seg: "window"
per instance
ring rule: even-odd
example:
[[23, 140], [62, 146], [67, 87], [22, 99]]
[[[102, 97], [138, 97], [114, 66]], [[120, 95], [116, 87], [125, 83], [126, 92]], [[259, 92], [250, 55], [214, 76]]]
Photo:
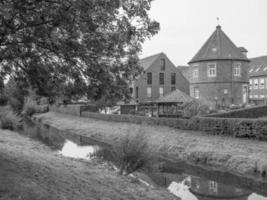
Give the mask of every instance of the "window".
[[209, 189], [210, 193], [217, 193], [218, 191], [218, 186], [217, 182], [213, 181], [209, 181]]
[[249, 89], [252, 89], [252, 86], [253, 82], [251, 78], [249, 81]]
[[198, 79], [199, 75], [199, 69], [198, 68], [194, 68], [193, 71], [193, 79]]
[[208, 77], [216, 77], [216, 63], [209, 63], [208, 66]]
[[171, 84], [174, 85], [176, 84], [176, 73], [171, 73]]
[[194, 97], [197, 99], [199, 99], [199, 88], [195, 87], [197, 88], [194, 88]]
[[265, 96], [264, 95], [260, 95], [259, 98], [263, 99]]
[[259, 81], [259, 89], [264, 89], [264, 78], [260, 78]]
[[150, 98], [152, 97], [152, 92], [151, 87], [148, 87], [147, 90], [147, 97]]
[[254, 95], [254, 98], [257, 99], [258, 97], [258, 95]]
[[152, 84], [152, 74], [153, 73], [149, 72], [147, 74], [147, 84], [150, 85]]
[[164, 83], [164, 73], [159, 73], [159, 84], [163, 85]]
[[234, 63], [233, 68], [233, 72], [234, 76], [241, 76], [241, 63]]
[[258, 79], [254, 79], [254, 85], [253, 89], [258, 89]]
[[249, 98], [252, 99], [253, 97], [253, 95], [250, 95]]
[[133, 88], [130, 88], [130, 93], [132, 96], [133, 92]]
[[228, 89], [224, 89], [224, 94], [228, 94]]
[[138, 92], [140, 91], [138, 91], [139, 89], [137, 86], [136, 88], [136, 98], [140, 97], [139, 96]]
[[171, 91], [175, 91], [176, 89], [176, 87], [171, 87]]
[[159, 96], [162, 97], [164, 92], [162, 87], [160, 87], [159, 90]]
[[165, 59], [160, 59], [160, 65], [161, 71], [164, 71], [165, 69]]

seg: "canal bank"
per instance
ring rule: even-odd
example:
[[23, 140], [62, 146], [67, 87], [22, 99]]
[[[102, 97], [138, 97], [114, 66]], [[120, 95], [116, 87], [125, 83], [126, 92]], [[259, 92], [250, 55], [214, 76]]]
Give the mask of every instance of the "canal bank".
[[7, 200], [96, 200], [132, 200], [136, 199], [145, 200], [174, 200], [178, 199], [163, 189], [148, 187], [131, 178], [117, 175], [116, 171], [109, 169], [105, 163], [100, 163], [96, 161], [87, 161], [68, 158], [61, 155], [56, 151], [44, 144], [29, 137], [24, 136], [15, 132], [0, 130], [0, 199]]
[[[188, 163], [206, 168], [214, 169], [257, 180], [266, 181], [267, 165], [267, 142], [260, 141], [208, 135], [202, 132], [180, 130], [167, 127], [162, 127], [158, 126], [154, 127], [147, 125], [142, 125], [142, 129], [147, 138], [149, 146], [155, 155], [166, 158], [170, 160], [179, 162], [183, 161]], [[118, 140], [126, 135], [128, 128], [138, 130], [140, 125], [124, 123], [117, 123], [104, 121], [88, 118], [84, 118], [52, 112], [36, 115], [32, 118], [37, 122], [57, 128], [63, 132], [67, 132], [88, 138], [108, 144], [115, 145]]]

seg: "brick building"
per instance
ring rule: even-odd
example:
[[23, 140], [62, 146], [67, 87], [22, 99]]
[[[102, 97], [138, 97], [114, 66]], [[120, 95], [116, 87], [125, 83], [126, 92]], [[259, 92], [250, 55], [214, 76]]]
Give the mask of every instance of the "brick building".
[[228, 106], [232, 104], [239, 105], [248, 103], [248, 85], [249, 81], [248, 76], [248, 68], [249, 60], [246, 55], [247, 52], [245, 48], [238, 48], [221, 29], [221, 26], [217, 26], [214, 32], [188, 64], [190, 65], [189, 69], [190, 91], [190, 95], [201, 100], [212, 107], [219, 106]]
[[178, 89], [187, 94], [189, 94], [189, 82], [175, 66], [163, 52], [158, 54], [154, 55], [140, 60], [140, 65], [144, 68], [144, 72], [136, 80], [131, 83], [130, 88], [134, 102], [142, 102], [140, 103], [149, 102], [153, 102], [160, 97], [174, 90]]
[[266, 104], [267, 102], [267, 55], [265, 56], [263, 56], [249, 59], [251, 60], [251, 61], [249, 65], [249, 96], [250, 102], [258, 104]]

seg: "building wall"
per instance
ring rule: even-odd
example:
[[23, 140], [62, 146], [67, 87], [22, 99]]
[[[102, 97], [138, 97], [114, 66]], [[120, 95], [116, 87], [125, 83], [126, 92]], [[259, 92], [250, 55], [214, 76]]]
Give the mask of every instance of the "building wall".
[[[175, 89], [179, 89], [187, 94], [189, 94], [189, 82], [167, 57], [163, 53], [137, 80], [133, 82], [132, 86], [133, 93], [132, 95], [134, 100], [136, 100], [139, 102], [155, 101], [156, 100], [160, 97], [159, 88], [162, 87], [163, 89], [163, 95], [164, 95], [172, 91], [172, 87], [175, 87]], [[152, 83], [151, 85], [147, 84], [147, 75], [148, 71], [152, 73]], [[159, 84], [159, 73], [164, 73], [164, 85]], [[176, 73], [176, 84], [171, 84], [171, 73]], [[165, 59], [165, 70], [161, 72], [161, 59]], [[152, 92], [151, 94], [151, 98], [148, 97], [147, 92], [147, 87], [151, 87]], [[136, 87], [138, 87], [138, 98], [134, 98], [136, 97]]]
[[[226, 60], [220, 61], [214, 61], [200, 62], [191, 64], [189, 69], [190, 91], [190, 95], [194, 97], [194, 88], [197, 87], [199, 88], [199, 98], [213, 107], [216, 105], [216, 100], [219, 105], [223, 104], [228, 107], [232, 102], [232, 96], [233, 98], [233, 103], [238, 105], [243, 103], [243, 94], [242, 90], [244, 85], [248, 85], [248, 62], [240, 61], [236, 61], [241, 63], [241, 76], [233, 76], [232, 67], [235, 61]], [[208, 63], [216, 63], [216, 77], [208, 77]], [[193, 78], [193, 72], [195, 68], [198, 68], [199, 73], [198, 78]], [[225, 90], [227, 90], [227, 94], [225, 94]]]
[[[253, 102], [257, 104], [266, 104], [267, 102], [267, 75], [262, 75], [264, 76], [252, 76], [249, 78], [250, 82], [249, 87], [249, 98], [251, 102]], [[258, 85], [256, 87], [255, 83], [255, 79], [256, 80], [258, 81]], [[261, 85], [261, 79], [263, 79], [264, 83], [264, 85]]]

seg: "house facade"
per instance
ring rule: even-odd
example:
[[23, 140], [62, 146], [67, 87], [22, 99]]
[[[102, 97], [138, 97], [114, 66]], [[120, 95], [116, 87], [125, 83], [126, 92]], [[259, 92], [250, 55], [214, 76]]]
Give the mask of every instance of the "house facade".
[[217, 26], [214, 32], [188, 64], [190, 65], [189, 69], [190, 91], [190, 95], [195, 98], [200, 100], [211, 107], [215, 107], [220, 106], [227, 107], [233, 104], [239, 105], [248, 103], [248, 85], [249, 81], [248, 74], [249, 60], [246, 55], [247, 52], [245, 48], [238, 48], [222, 30], [221, 26]]
[[249, 98], [251, 103], [260, 104], [267, 104], [267, 55], [265, 56], [263, 56], [249, 59], [251, 60], [251, 61], [249, 65]]
[[154, 55], [140, 60], [140, 64], [144, 71], [139, 77], [130, 84], [130, 90], [132, 94], [133, 102], [138, 103], [154, 102], [154, 101], [168, 93], [177, 89], [178, 89], [187, 94], [189, 94], [189, 82], [175, 66], [163, 52], [158, 54]]

